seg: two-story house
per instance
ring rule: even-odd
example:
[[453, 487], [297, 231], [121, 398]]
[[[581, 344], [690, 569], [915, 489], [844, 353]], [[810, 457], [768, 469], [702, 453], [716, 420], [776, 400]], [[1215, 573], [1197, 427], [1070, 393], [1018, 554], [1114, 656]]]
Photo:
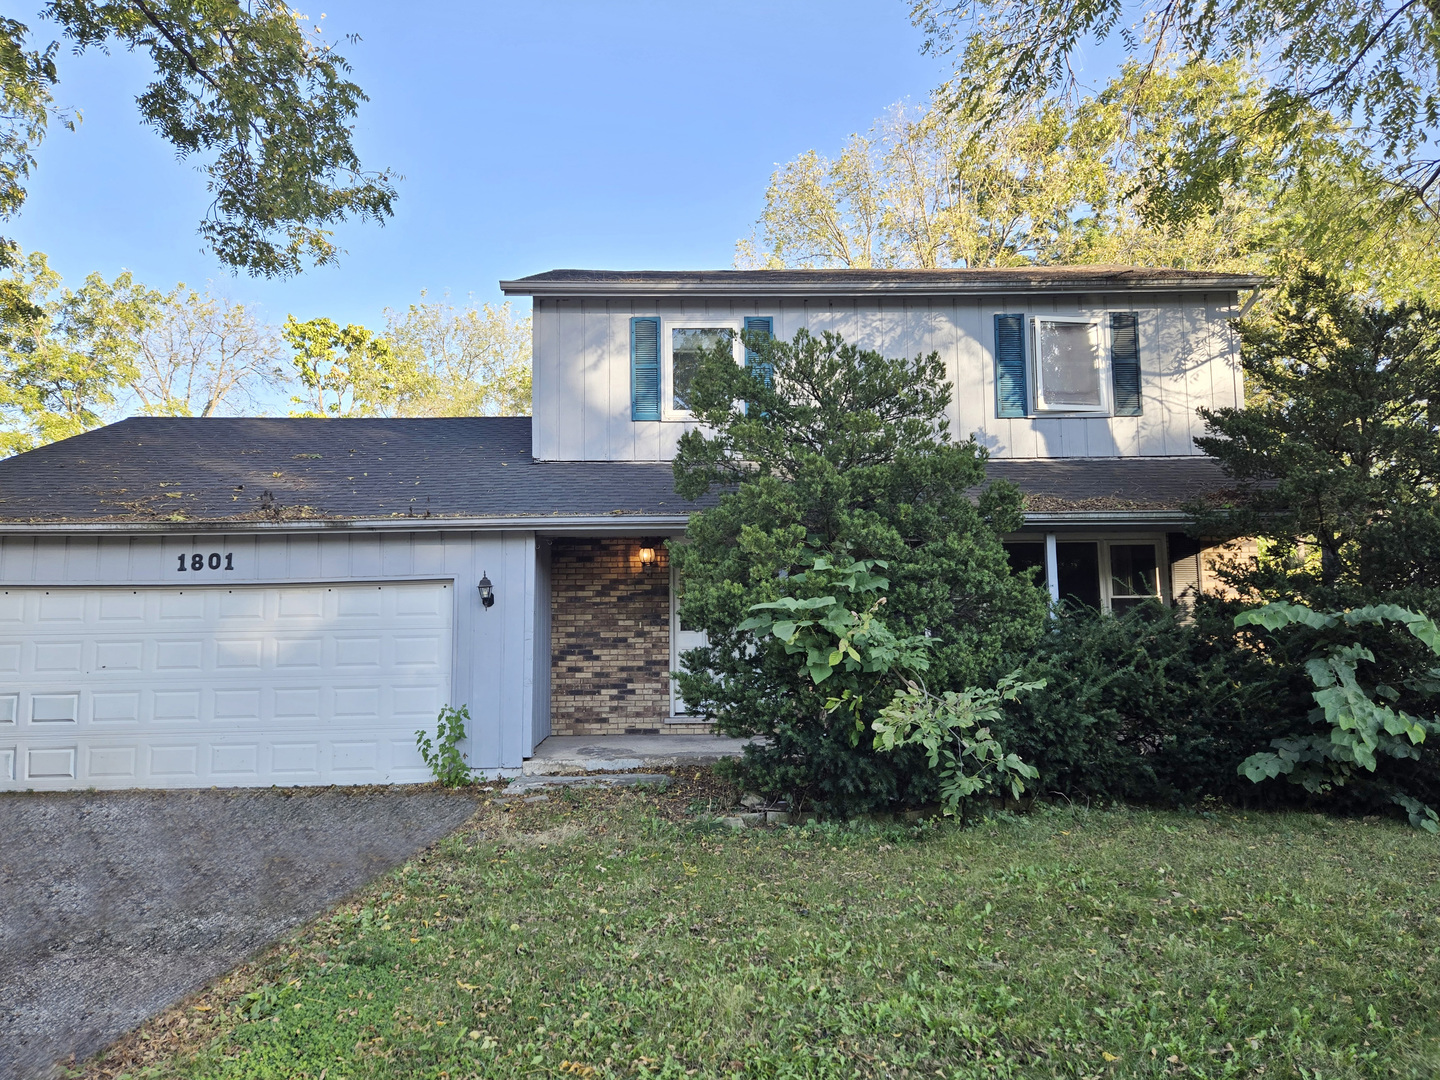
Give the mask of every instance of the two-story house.
[[1262, 282], [1250, 276], [1111, 267], [997, 270], [620, 272], [555, 271], [501, 284], [506, 294], [534, 299], [534, 417], [346, 420], [134, 418], [0, 462], [0, 788], [172, 787], [395, 782], [427, 779], [413, 739], [445, 703], [469, 709], [471, 765], [515, 771], [547, 735], [706, 731], [677, 696], [669, 674], [697, 636], [678, 621], [666, 542], [683, 534], [691, 507], [674, 493], [669, 462], [691, 419], [685, 399], [700, 348], [728, 339], [742, 363], [745, 328], [790, 338], [802, 326], [893, 355], [939, 352], [953, 381], [952, 431], [988, 448], [990, 476], [1015, 481], [1027, 495], [1026, 529], [1007, 541], [1015, 564], [1041, 567], [1052, 595], [1114, 611], [1152, 597], [1167, 603], [1208, 584], [1205, 555], [1182, 534], [1186, 501], [1224, 488], [1223, 476], [1196, 448], [1197, 408], [1243, 401], [1234, 316]]

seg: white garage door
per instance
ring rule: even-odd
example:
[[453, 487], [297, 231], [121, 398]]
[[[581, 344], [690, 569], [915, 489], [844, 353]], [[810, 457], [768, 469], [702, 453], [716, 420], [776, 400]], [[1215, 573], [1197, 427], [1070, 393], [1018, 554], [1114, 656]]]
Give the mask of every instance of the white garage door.
[[450, 701], [453, 586], [448, 582], [216, 588], [0, 589], [0, 789], [237, 786], [406, 782], [429, 779], [413, 743], [416, 728], [433, 727], [438, 708]]

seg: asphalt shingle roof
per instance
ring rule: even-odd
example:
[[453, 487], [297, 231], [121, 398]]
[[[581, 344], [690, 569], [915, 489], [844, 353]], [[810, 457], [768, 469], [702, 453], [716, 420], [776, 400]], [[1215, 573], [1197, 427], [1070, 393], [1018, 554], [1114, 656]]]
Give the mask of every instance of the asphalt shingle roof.
[[0, 462], [0, 520], [13, 521], [374, 519], [415, 516], [472, 518], [683, 514], [688, 506], [674, 492], [669, 464], [618, 462], [534, 463], [530, 456], [530, 418], [461, 418], [377, 419], [217, 418], [133, 418]]
[[[530, 456], [530, 419], [517, 418], [300, 419], [286, 418], [134, 418], [0, 461], [0, 523], [285, 521], [431, 518], [680, 517], [697, 506], [675, 495], [670, 464], [641, 462], [534, 462]], [[1027, 509], [1038, 512], [1150, 509], [1174, 510], [1192, 498], [1226, 487], [1223, 476], [1210, 459], [1190, 458], [991, 460], [988, 475], [1015, 481], [1027, 495]]]

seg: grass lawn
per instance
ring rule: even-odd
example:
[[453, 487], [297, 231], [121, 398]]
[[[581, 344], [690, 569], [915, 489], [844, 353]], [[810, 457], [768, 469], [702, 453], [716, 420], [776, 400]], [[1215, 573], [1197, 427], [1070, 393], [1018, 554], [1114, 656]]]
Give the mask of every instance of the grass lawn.
[[88, 1076], [337, 1080], [368, 1077], [1261, 1077], [1440, 1077], [1440, 841], [1396, 824], [1282, 815], [1045, 810], [970, 827], [803, 827], [733, 833], [686, 812], [707, 781], [685, 779], [669, 793], [572, 793], [507, 809], [500, 798], [482, 805], [470, 825], [228, 979], [164, 1015], [82, 1070]]

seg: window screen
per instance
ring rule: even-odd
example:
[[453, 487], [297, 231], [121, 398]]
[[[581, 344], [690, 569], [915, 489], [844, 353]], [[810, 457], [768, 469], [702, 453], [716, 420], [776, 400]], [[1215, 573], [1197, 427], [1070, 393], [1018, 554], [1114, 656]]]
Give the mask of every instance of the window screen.
[[1046, 409], [1061, 411], [1101, 411], [1104, 406], [1099, 324], [1093, 322], [1071, 321], [1036, 318], [1032, 320], [1037, 380], [1037, 404]]
[[1159, 595], [1158, 588], [1156, 548], [1151, 544], [1120, 544], [1110, 543], [1109, 548], [1111, 609], [1118, 614]]
[[722, 345], [727, 349], [731, 348], [734, 331], [728, 328], [677, 328], [672, 331], [671, 408], [680, 411], [690, 410], [690, 391], [694, 376], [700, 365], [705, 352]]

